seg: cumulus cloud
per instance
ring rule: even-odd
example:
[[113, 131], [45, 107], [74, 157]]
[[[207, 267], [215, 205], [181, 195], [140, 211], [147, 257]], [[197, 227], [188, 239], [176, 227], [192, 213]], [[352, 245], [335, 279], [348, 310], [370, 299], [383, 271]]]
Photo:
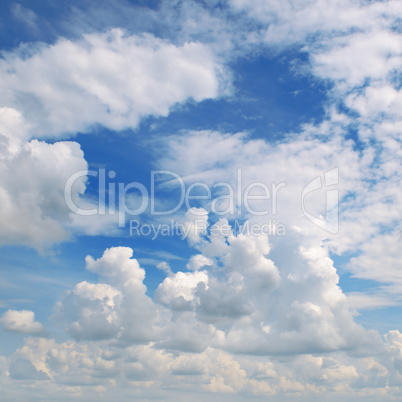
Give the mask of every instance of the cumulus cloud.
[[[271, 249], [266, 234], [260, 236], [230, 233], [216, 234], [213, 226], [226, 223], [221, 221], [210, 227], [210, 231], [196, 247], [203, 254], [198, 254], [197, 260], [208, 261], [203, 266], [204, 270], [170, 272], [156, 291], [154, 300], [147, 296], [144, 282], [145, 272], [139, 265], [130, 248], [117, 247], [106, 250], [100, 259], [87, 258], [87, 269], [99, 275], [100, 283], [81, 282], [58, 303], [56, 317], [64, 323], [68, 332], [77, 339], [116, 339], [122, 342], [153, 342], [165, 349], [202, 351], [209, 346], [237, 352], [263, 354], [338, 350], [352, 347], [359, 348], [363, 345], [375, 345], [379, 342], [375, 334], [366, 331], [354, 322], [354, 312], [350, 309], [347, 298], [338, 286], [338, 276], [331, 260], [324, 248], [315, 248], [294, 250], [287, 258], [280, 257], [281, 271], [269, 256]], [[284, 249], [292, 247], [293, 239], [283, 245]]]
[[164, 304], [169, 305], [174, 309], [183, 309], [187, 304], [190, 308], [191, 304], [194, 300], [194, 293], [200, 283], [202, 283], [205, 288], [208, 284], [208, 276], [206, 272], [198, 271], [196, 272], [178, 272], [166, 278], [159, 286], [156, 292], [158, 300]]
[[[19, 134], [14, 132], [14, 127], [22, 124], [18, 119], [19, 114], [9, 109], [3, 110], [7, 118], [4, 120], [7, 127], [0, 136], [2, 151], [0, 158], [0, 198], [2, 206], [0, 214], [0, 244], [20, 244], [27, 245], [41, 249], [44, 245], [59, 241], [66, 240], [69, 236], [64, 226], [69, 220], [70, 209], [66, 206], [64, 191], [65, 183], [74, 172], [87, 170], [87, 164], [78, 143], [65, 141], [51, 144], [36, 140], [26, 141], [19, 141], [15, 139]], [[85, 176], [77, 180], [71, 190], [71, 196], [76, 199], [85, 191]]]
[[[24, 119], [20, 111], [4, 106], [0, 111], [0, 200], [3, 206], [0, 212], [0, 244], [19, 244], [31, 246], [41, 250], [56, 242], [68, 240], [72, 234], [82, 233], [93, 235], [100, 233], [115, 235], [118, 231], [118, 216], [109, 214], [81, 215], [71, 212], [76, 206], [84, 210], [91, 210], [99, 208], [99, 204], [83, 196], [86, 190], [88, 165], [80, 145], [72, 141], [59, 141], [52, 144], [34, 139], [28, 140], [25, 130], [29, 125]], [[67, 182], [72, 185], [67, 187]]]
[[74, 337], [78, 339], [105, 339], [118, 338], [123, 342], [148, 342], [157, 336], [156, 318], [157, 310], [151, 299], [146, 294], [146, 287], [143, 282], [146, 273], [139, 265], [137, 260], [131, 258], [134, 250], [123, 247], [117, 247], [106, 250], [101, 258], [95, 260], [90, 256], [86, 257], [87, 269], [99, 275], [101, 282], [97, 283], [82, 282], [76, 285], [75, 289], [67, 293], [62, 301], [58, 303], [56, 316], [66, 324], [66, 330]]
[[197, 254], [199, 255], [192, 256], [189, 261], [187, 265], [188, 270], [196, 271], [205, 266], [210, 266], [213, 264], [212, 260], [206, 257], [201, 254]]
[[121, 292], [109, 285], [105, 284], [94, 284], [82, 282], [77, 285], [70, 295], [65, 298], [68, 305], [68, 309], [63, 309], [66, 319], [71, 321], [66, 329], [74, 338], [94, 339], [95, 340], [106, 339], [117, 335], [120, 329], [117, 315], [115, 311], [116, 307], [121, 303]]
[[6, 331], [24, 334], [37, 335], [42, 335], [45, 329], [44, 329], [43, 325], [35, 321], [35, 316], [34, 312], [26, 310], [7, 310], [2, 316], [0, 320], [4, 330]]

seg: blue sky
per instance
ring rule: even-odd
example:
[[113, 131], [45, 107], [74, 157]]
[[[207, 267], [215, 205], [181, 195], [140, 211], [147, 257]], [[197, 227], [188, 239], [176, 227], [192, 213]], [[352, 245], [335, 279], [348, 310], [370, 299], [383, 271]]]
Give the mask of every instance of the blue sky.
[[205, 400], [399, 400], [402, 388], [401, 267], [401, 239], [402, 193], [400, 189], [402, 95], [400, 83], [402, 50], [401, 29], [402, 5], [397, 1], [304, 0], [299, 2], [270, 0], [97, 1], [3, 1], [0, 19], [0, 289], [0, 399], [5, 400]]

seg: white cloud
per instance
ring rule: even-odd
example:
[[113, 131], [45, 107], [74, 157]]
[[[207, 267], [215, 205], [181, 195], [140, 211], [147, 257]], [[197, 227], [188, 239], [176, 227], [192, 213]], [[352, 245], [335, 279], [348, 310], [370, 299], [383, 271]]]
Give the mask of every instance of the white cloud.
[[400, 263], [402, 256], [402, 251], [400, 246], [401, 240], [401, 231], [396, 231], [388, 234], [379, 234], [364, 244], [362, 246], [362, 254], [351, 259], [348, 267], [356, 277], [364, 279], [370, 279], [382, 284], [387, 284], [402, 289], [402, 274], [400, 268]]
[[100, 275], [100, 283], [81, 282], [58, 303], [56, 317], [67, 325], [67, 330], [77, 339], [116, 339], [124, 345], [126, 341], [154, 342], [162, 348], [169, 349], [201, 351], [210, 346], [243, 353], [299, 353], [303, 351], [327, 351], [348, 348], [360, 348], [367, 344], [375, 348], [379, 341], [374, 333], [368, 332], [353, 322], [354, 312], [350, 308], [346, 297], [338, 286], [338, 276], [331, 260], [323, 248], [293, 250], [291, 240], [281, 247], [288, 250], [286, 257], [281, 256], [281, 250], [276, 251], [281, 270], [267, 256], [271, 249], [266, 236], [230, 235], [208, 235], [197, 247], [212, 264], [204, 266], [205, 271], [171, 273], [159, 286], [153, 300], [145, 294], [146, 288], [143, 283], [145, 272], [132, 257], [132, 249], [120, 247], [108, 249], [100, 259], [87, 258], [87, 269]]
[[187, 268], [192, 271], [197, 271], [203, 267], [206, 266], [210, 266], [213, 264], [212, 260], [206, 257], [201, 254], [197, 254], [199, 255], [192, 256], [189, 261], [187, 265]]
[[[2, 207], [0, 213], [0, 244], [19, 244], [28, 245], [40, 249], [49, 244], [67, 239], [69, 235], [64, 226], [69, 220], [70, 211], [66, 204], [64, 196], [64, 185], [68, 178], [77, 171], [81, 170], [86, 171], [87, 165], [79, 145], [74, 142], [59, 142], [51, 144], [36, 140], [25, 142], [14, 141], [8, 136], [0, 136], [2, 140], [2, 151], [0, 159], [0, 199]], [[85, 191], [85, 176], [77, 180], [72, 189], [72, 197], [77, 199], [79, 194]], [[13, 113], [12, 117], [19, 116]]]
[[347, 89], [365, 85], [365, 80], [369, 79], [374, 83], [379, 80], [382, 81], [394, 69], [399, 68], [401, 61], [401, 56], [402, 47], [400, 43], [400, 35], [396, 32], [378, 29], [373, 31], [352, 34], [333, 40], [326, 42], [329, 48], [325, 52], [312, 50], [314, 73], [325, 79], [329, 78], [335, 81], [342, 81], [347, 85]]
[[[358, 153], [353, 150], [352, 143], [342, 138], [342, 125], [329, 125], [325, 123], [318, 127], [306, 126], [297, 138], [293, 138], [288, 141], [274, 145], [262, 140], [249, 139], [243, 134], [231, 135], [208, 131], [190, 132], [185, 136], [177, 137], [173, 136], [166, 139], [168, 148], [163, 159], [159, 160], [159, 166], [179, 173], [188, 187], [195, 182], [205, 183], [212, 189], [219, 183], [227, 183], [233, 191], [235, 213], [231, 213], [228, 204], [214, 207], [229, 219], [249, 219], [251, 223], [266, 224], [271, 219], [285, 226], [289, 235], [295, 225], [301, 229], [309, 245], [328, 237], [335, 246], [337, 239], [349, 233], [341, 231], [340, 236], [332, 236], [309, 221], [302, 213], [302, 199], [303, 189], [314, 179], [335, 168], [339, 167], [339, 183], [337, 187], [340, 199], [358, 191], [363, 187], [361, 180], [367, 163], [364, 159], [360, 162]], [[306, 196], [304, 203], [305, 209], [315, 216], [325, 215], [325, 188]], [[245, 200], [246, 188], [254, 183], [263, 183], [268, 187], [270, 198], [266, 200], [250, 202], [248, 209]], [[192, 227], [198, 227], [201, 234], [203, 216], [194, 215]], [[223, 193], [212, 190], [212, 198], [216, 199], [229, 194], [226, 188]], [[205, 157], [196, 159], [191, 152], [196, 149]], [[268, 212], [262, 216], [256, 216], [252, 210]], [[214, 203], [204, 204], [204, 209], [211, 209]], [[237, 214], [239, 203], [241, 208], [241, 213]], [[240, 202], [237, 194], [240, 190]], [[327, 141], [322, 141], [323, 135]]]
[[386, 2], [365, 2], [342, 0], [304, 0], [296, 3], [289, 0], [279, 2], [275, 0], [258, 0], [251, 3], [245, 0], [231, 0], [230, 3], [235, 11], [245, 11], [253, 18], [265, 24], [265, 43], [276, 46], [289, 46], [295, 44], [312, 44], [320, 46], [322, 40], [344, 35], [357, 30], [369, 30], [378, 26], [387, 27], [402, 14], [402, 10], [399, 2], [395, 0]]
[[171, 275], [172, 273], [172, 272], [171, 268], [167, 262], [164, 261], [157, 263], [156, 268], [164, 272], [167, 275]]
[[208, 224], [208, 214], [206, 210], [202, 208], [190, 208], [186, 213], [183, 222], [184, 231], [182, 235], [186, 238], [191, 245], [195, 245], [200, 243], [203, 241], [203, 237], [205, 236]]
[[81, 339], [81, 338], [99, 340], [117, 336], [120, 330], [119, 321], [116, 311], [121, 302], [121, 292], [109, 285], [105, 284], [93, 284], [81, 281], [65, 299], [63, 304], [59, 303], [58, 308], [59, 314], [63, 314], [65, 319], [70, 322], [66, 329], [74, 338]]
[[3, 147], [9, 147], [9, 150], [12, 154], [18, 150], [21, 138], [25, 138], [24, 135], [29, 129], [29, 124], [24, 119], [20, 111], [10, 107], [0, 107], [0, 132], [4, 138], [2, 140]]
[[102, 257], [96, 260], [89, 256], [86, 259], [87, 269], [99, 275], [101, 282], [93, 284], [85, 282], [78, 283], [74, 290], [67, 293], [63, 299], [57, 305], [56, 317], [65, 325], [68, 332], [77, 339], [103, 339], [118, 338], [123, 342], [148, 342], [157, 337], [156, 318], [157, 310], [151, 299], [146, 294], [146, 287], [143, 282], [146, 273], [139, 265], [136, 259], [132, 259], [133, 252], [130, 248], [120, 247], [106, 249]]
[[24, 334], [38, 335], [42, 335], [45, 329], [44, 329], [43, 325], [35, 321], [35, 316], [34, 312], [26, 310], [7, 310], [2, 316], [0, 320], [4, 330], [6, 331]]
[[93, 200], [89, 197], [82, 196], [76, 201], [74, 201], [75, 206], [85, 211], [97, 211], [96, 213], [89, 215], [78, 214], [74, 212], [70, 212], [69, 217], [69, 222], [66, 223], [66, 229], [77, 235], [84, 235], [95, 236], [100, 235], [113, 237], [121, 234], [119, 224], [119, 217], [118, 213], [108, 213], [103, 214], [98, 212], [103, 210], [106, 211], [108, 207], [103, 204], [99, 203], [99, 200]]
[[14, 107], [22, 112], [25, 119], [33, 123], [28, 135], [43, 136], [59, 136], [80, 131], [87, 131], [95, 124], [100, 124], [115, 130], [119, 130], [130, 127], [136, 127], [140, 119], [148, 115], [167, 116], [170, 110], [175, 104], [184, 102], [190, 98], [198, 102], [210, 98], [214, 98], [225, 93], [228, 77], [224, 69], [207, 46], [197, 42], [188, 42], [179, 47], [150, 35], [136, 36], [125, 35], [121, 29], [114, 29], [106, 33], [86, 34], [81, 41], [74, 42], [64, 39], [51, 46], [43, 46], [30, 57], [25, 59], [16, 52], [4, 54], [0, 66], [2, 106]]
[[191, 306], [191, 302], [193, 301], [198, 284], [203, 283], [206, 288], [208, 285], [208, 276], [206, 272], [200, 271], [194, 272], [178, 272], [166, 278], [159, 286], [156, 292], [157, 299], [164, 304], [169, 305], [174, 309], [177, 308], [184, 308], [187, 304]]

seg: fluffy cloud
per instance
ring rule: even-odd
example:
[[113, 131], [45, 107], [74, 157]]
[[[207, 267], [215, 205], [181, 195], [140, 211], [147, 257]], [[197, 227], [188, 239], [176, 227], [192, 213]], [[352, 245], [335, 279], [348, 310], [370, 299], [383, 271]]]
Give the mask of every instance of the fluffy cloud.
[[24, 334], [39, 335], [44, 334], [44, 329], [43, 325], [35, 321], [35, 317], [34, 312], [26, 310], [7, 310], [2, 316], [0, 320], [4, 330], [6, 331]]
[[202, 255], [203, 254], [197, 254], [199, 255], [192, 256], [189, 261], [190, 262], [186, 265], [189, 270], [196, 271], [205, 266], [210, 266], [212, 265], [212, 261], [208, 258]]
[[[40, 249], [44, 245], [67, 239], [69, 236], [64, 226], [69, 220], [70, 211], [65, 203], [64, 187], [66, 182], [72, 174], [78, 171], [87, 171], [87, 164], [79, 145], [74, 142], [59, 142], [51, 144], [36, 140], [27, 141], [18, 141], [18, 128], [22, 124], [16, 111], [2, 108], [3, 116], [8, 117], [2, 121], [6, 127], [0, 137], [2, 151], [0, 158], [0, 201], [2, 206], [0, 214], [0, 244], [20, 244], [32, 246]], [[79, 194], [85, 191], [85, 176], [78, 179], [74, 184], [71, 191], [73, 198], [78, 199]]]
[[[0, 244], [19, 244], [31, 246], [40, 250], [54, 243], [69, 239], [72, 233], [83, 233], [91, 235], [101, 233], [116, 234], [118, 227], [118, 215], [91, 215], [85, 216], [72, 213], [72, 207], [77, 206], [85, 210], [99, 208], [93, 201], [82, 196], [86, 191], [88, 165], [80, 146], [77, 142], [67, 141], [60, 141], [52, 144], [34, 139], [28, 141], [26, 135], [27, 124], [20, 111], [4, 106], [0, 111], [0, 200], [2, 207], [0, 214]], [[76, 178], [69, 189], [65, 184], [76, 174]], [[68, 204], [69, 199], [75, 206]]]
[[[146, 286], [142, 283], [146, 273], [132, 257], [132, 249], [120, 247], [108, 249], [99, 260], [87, 256], [87, 269], [100, 275], [101, 283], [81, 282], [58, 303], [56, 316], [67, 325], [68, 333], [79, 339], [117, 339], [121, 342], [154, 342], [164, 348], [201, 351], [210, 346], [238, 352], [250, 352], [259, 354], [309, 351], [314, 350], [335, 350], [378, 343], [375, 335], [365, 331], [353, 321], [353, 312], [349, 307], [347, 299], [338, 286], [338, 276], [331, 260], [323, 248], [301, 249], [286, 259], [280, 257], [281, 272], [267, 256], [271, 251], [266, 235], [255, 236], [242, 234], [214, 234], [214, 226], [210, 226], [209, 234], [196, 246], [210, 265], [204, 265], [204, 271], [171, 273], [158, 287], [154, 301], [146, 295]], [[290, 242], [282, 247], [292, 247]]]
[[72, 336], [78, 339], [91, 339], [98, 340], [112, 337], [117, 335], [120, 329], [117, 315], [115, 311], [116, 307], [120, 305], [121, 301], [121, 293], [110, 285], [102, 284], [91, 284], [86, 282], [82, 282], [77, 285], [70, 295], [66, 297], [66, 301], [69, 302], [68, 309], [63, 309], [66, 319], [70, 321], [67, 330]]
[[89, 130], [92, 125], [100, 124], [115, 130], [136, 126], [141, 118], [148, 115], [166, 116], [175, 104], [184, 102], [191, 98], [198, 102], [210, 98], [214, 98], [224, 93], [228, 82], [228, 75], [208, 47], [200, 43], [188, 42], [181, 46], [176, 46], [151, 35], [135, 36], [125, 35], [121, 29], [114, 29], [106, 33], [85, 35], [81, 41], [74, 42], [64, 39], [51, 46], [40, 46], [29, 58], [17, 52], [5, 54], [0, 64], [0, 70], [2, 94], [2, 106], [14, 107], [21, 111], [26, 120], [33, 123], [27, 134], [38, 136], [57, 136]]
[[198, 271], [196, 272], [179, 272], [168, 277], [160, 284], [157, 290], [157, 294], [158, 300], [164, 304], [169, 305], [174, 309], [177, 308], [185, 308], [186, 303], [190, 305], [194, 298], [194, 293], [200, 283], [207, 287], [208, 283], [208, 276], [206, 272]]
[[133, 252], [130, 248], [119, 247], [106, 250], [101, 258], [96, 260], [89, 256], [86, 260], [88, 270], [98, 274], [103, 282], [94, 284], [83, 282], [76, 285], [75, 289], [67, 293], [65, 297], [57, 306], [57, 315], [66, 325], [67, 331], [74, 337], [78, 339], [103, 339], [118, 338], [123, 342], [147, 342], [157, 337], [156, 318], [157, 310], [150, 298], [146, 294], [146, 287], [143, 283], [145, 272], [135, 259], [131, 259]]

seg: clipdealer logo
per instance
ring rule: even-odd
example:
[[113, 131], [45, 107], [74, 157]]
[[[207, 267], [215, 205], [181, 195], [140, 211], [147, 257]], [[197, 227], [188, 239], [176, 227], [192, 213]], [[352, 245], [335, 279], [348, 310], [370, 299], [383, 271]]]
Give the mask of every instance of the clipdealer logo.
[[[225, 182], [220, 182], [210, 186], [202, 182], [197, 182], [187, 186], [182, 177], [176, 173], [168, 170], [152, 171], [150, 179], [150, 192], [141, 182], [121, 183], [109, 182], [106, 191], [106, 169], [100, 169], [96, 171], [78, 171], [67, 180], [64, 193], [66, 204], [73, 213], [84, 216], [114, 214], [119, 214], [119, 226], [124, 227], [128, 216], [138, 216], [147, 211], [153, 216], [165, 216], [173, 214], [184, 206], [187, 210], [193, 208], [192, 201], [210, 202], [210, 211], [218, 216], [231, 215], [240, 215], [245, 213], [255, 216], [273, 215], [277, 213], [278, 204], [277, 200], [279, 191], [286, 186], [286, 182], [266, 184], [262, 182], [254, 182], [249, 184], [243, 189], [242, 171], [240, 167], [237, 171], [237, 179], [235, 185]], [[79, 206], [77, 200], [73, 199], [73, 187], [78, 180], [87, 176], [98, 177], [98, 203], [91, 208], [85, 209]], [[179, 197], [175, 200], [176, 204], [168, 210], [161, 210], [158, 201], [157, 187], [160, 182], [156, 179], [162, 176], [170, 178], [164, 181], [164, 185], [172, 187], [179, 192]], [[254, 209], [252, 204], [261, 200], [269, 207], [261, 210]], [[134, 191], [139, 205], [133, 208], [130, 201]], [[107, 175], [109, 179], [114, 179], [117, 175], [111, 170]], [[198, 214], [195, 209], [194, 214]]]
[[[138, 181], [134, 181], [127, 184], [114, 181], [116, 174], [113, 170], [106, 173], [106, 169], [78, 171], [67, 180], [64, 191], [65, 201], [69, 209], [74, 213], [81, 216], [104, 215], [118, 215], [118, 225], [121, 229], [126, 226], [129, 217], [138, 217], [144, 213], [148, 216], [164, 217], [174, 214], [182, 208], [191, 209], [194, 216], [205, 215], [206, 210], [194, 208], [196, 203], [207, 204], [209, 211], [218, 217], [234, 217], [255, 216], [260, 217], [276, 215], [278, 210], [278, 200], [281, 190], [287, 187], [287, 183], [283, 182], [267, 184], [258, 181], [245, 185], [242, 175], [242, 169], [238, 167], [235, 183], [221, 182], [210, 185], [203, 182], [197, 182], [187, 185], [184, 179], [175, 172], [167, 170], [152, 171], [150, 175], [150, 183], [148, 188]], [[339, 191], [337, 187], [339, 183], [339, 172], [338, 167], [324, 173], [324, 181], [320, 175], [310, 181], [303, 189], [301, 195], [301, 209], [305, 217], [316, 226], [332, 234], [337, 234], [339, 229]], [[130, 233], [151, 234], [176, 233], [183, 233], [185, 228], [177, 228], [178, 223], [154, 225], [140, 223], [139, 219], [130, 219]], [[79, 200], [77, 186], [81, 185], [81, 190], [88, 176], [97, 178], [98, 184], [98, 201], [85, 206]], [[326, 188], [326, 203], [325, 216], [314, 216], [306, 207], [306, 195]], [[278, 234], [278, 228], [285, 226], [274, 219], [265, 219], [264, 223], [259, 223], [260, 229], [253, 227], [244, 228], [239, 219], [235, 219], [234, 224], [240, 233], [245, 230], [254, 233]], [[169, 208], [163, 209], [168, 204], [159, 200], [169, 200]], [[263, 218], [259, 218], [259, 222], [263, 222]]]
[[321, 176], [319, 176], [314, 179], [305, 186], [302, 192], [302, 200], [301, 204], [304, 215], [314, 224], [324, 230], [332, 234], [338, 234], [339, 230], [339, 191], [336, 187], [339, 183], [339, 168], [334, 168], [324, 174], [324, 179], [326, 191], [326, 204], [325, 217], [320, 216], [318, 217], [309, 213], [305, 207], [305, 197], [309, 194], [323, 188], [323, 182]]

